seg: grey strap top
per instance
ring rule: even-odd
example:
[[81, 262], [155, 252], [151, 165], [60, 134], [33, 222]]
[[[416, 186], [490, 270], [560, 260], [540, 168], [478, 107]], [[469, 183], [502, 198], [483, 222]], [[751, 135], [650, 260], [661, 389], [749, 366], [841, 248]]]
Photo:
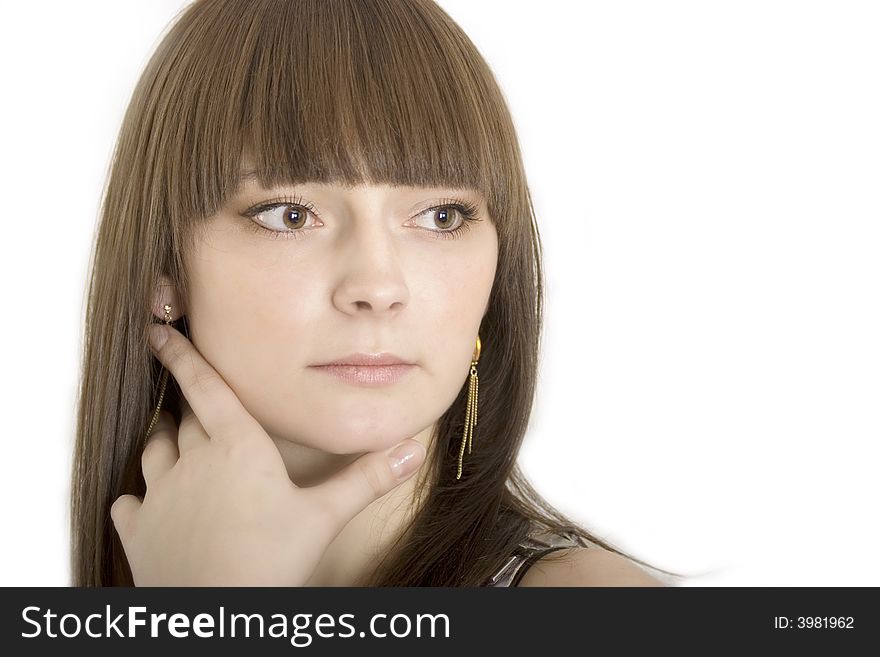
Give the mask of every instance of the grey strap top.
[[565, 548], [578, 547], [591, 547], [593, 544], [574, 532], [565, 532], [561, 534], [539, 529], [535, 529], [518, 545], [511, 557], [507, 561], [484, 585], [488, 587], [516, 587], [529, 567], [548, 553]]

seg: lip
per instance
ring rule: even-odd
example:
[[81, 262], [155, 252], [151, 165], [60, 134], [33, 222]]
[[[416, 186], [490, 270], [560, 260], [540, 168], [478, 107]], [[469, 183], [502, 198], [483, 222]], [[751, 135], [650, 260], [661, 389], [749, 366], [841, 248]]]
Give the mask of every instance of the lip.
[[314, 365], [314, 367], [337, 366], [385, 366], [408, 365], [414, 365], [414, 363], [408, 361], [392, 353], [384, 352], [374, 354], [358, 352], [343, 357], [331, 362]]
[[314, 369], [333, 376], [347, 383], [368, 386], [379, 386], [397, 383], [404, 379], [408, 374], [415, 370], [417, 366], [410, 364], [372, 365], [348, 365], [330, 364], [321, 366], [313, 366]]
[[400, 381], [417, 368], [417, 365], [391, 353], [383, 352], [375, 354], [363, 353], [350, 354], [332, 362], [310, 366], [317, 370], [333, 376], [347, 383], [373, 387], [392, 384]]

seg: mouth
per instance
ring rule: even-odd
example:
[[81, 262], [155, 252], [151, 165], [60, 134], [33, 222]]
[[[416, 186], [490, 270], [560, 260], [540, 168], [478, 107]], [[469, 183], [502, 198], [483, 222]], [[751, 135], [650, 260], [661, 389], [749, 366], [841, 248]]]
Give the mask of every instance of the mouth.
[[369, 386], [379, 386], [397, 383], [403, 380], [418, 367], [410, 363], [398, 363], [374, 365], [346, 364], [332, 363], [324, 365], [311, 366], [316, 370], [348, 383]]
[[316, 365], [320, 367], [327, 366], [385, 366], [408, 365], [415, 365], [415, 363], [389, 352], [371, 353], [358, 352], [350, 354], [330, 362], [321, 363]]

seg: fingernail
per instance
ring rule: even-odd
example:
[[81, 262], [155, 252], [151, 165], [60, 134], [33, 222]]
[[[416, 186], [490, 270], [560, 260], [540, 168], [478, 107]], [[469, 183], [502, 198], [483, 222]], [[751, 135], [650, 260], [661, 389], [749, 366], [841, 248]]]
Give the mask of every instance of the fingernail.
[[158, 352], [168, 339], [168, 334], [167, 329], [165, 326], [158, 324], [154, 324], [149, 327], [148, 336], [151, 347]]
[[394, 448], [389, 454], [389, 459], [392, 471], [398, 479], [402, 479], [413, 473], [424, 461], [425, 453], [425, 449], [418, 441], [407, 440]]

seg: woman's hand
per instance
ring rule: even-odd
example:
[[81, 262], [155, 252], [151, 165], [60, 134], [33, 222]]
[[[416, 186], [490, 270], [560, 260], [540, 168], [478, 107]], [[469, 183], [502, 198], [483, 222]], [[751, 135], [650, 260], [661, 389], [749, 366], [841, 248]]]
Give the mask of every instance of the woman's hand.
[[[310, 577], [330, 542], [356, 514], [409, 478], [424, 461], [425, 449], [418, 441], [408, 439], [388, 451], [365, 454], [318, 486], [299, 488], [290, 480], [278, 448], [216, 371], [181, 333], [169, 327], [154, 326], [167, 334], [167, 341], [154, 352], [179, 384], [187, 401], [179, 428], [175, 428], [171, 414], [164, 410], [144, 448], [141, 462], [147, 489], [144, 499], [122, 494], [111, 506], [111, 517], [123, 545], [136, 586], [303, 586]], [[405, 449], [412, 449], [412, 456], [400, 463]]]

